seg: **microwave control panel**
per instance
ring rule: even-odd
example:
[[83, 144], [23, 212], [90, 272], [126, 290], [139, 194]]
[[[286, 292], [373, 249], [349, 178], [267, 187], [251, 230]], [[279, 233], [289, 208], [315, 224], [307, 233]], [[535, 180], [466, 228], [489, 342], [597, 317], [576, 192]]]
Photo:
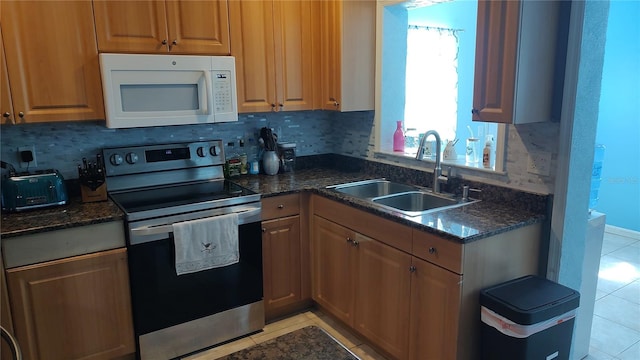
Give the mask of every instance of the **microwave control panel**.
[[227, 113], [233, 111], [232, 92], [232, 86], [231, 81], [232, 79], [230, 71], [213, 71], [212, 76], [214, 104], [214, 113]]

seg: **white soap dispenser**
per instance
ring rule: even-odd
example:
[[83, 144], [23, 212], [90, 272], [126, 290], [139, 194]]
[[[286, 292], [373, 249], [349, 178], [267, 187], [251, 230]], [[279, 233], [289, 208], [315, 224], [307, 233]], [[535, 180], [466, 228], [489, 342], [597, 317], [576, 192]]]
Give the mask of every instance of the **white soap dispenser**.
[[484, 168], [491, 168], [491, 163], [492, 143], [491, 136], [487, 135], [484, 148], [483, 151], [482, 163]]

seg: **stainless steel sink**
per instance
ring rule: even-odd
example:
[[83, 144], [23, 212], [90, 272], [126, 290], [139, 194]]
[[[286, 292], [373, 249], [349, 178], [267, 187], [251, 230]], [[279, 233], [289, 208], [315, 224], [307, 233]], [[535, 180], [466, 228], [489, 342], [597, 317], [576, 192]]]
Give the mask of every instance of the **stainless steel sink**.
[[458, 203], [457, 199], [442, 197], [430, 193], [415, 191], [380, 197], [372, 199], [373, 202], [379, 204], [410, 212], [421, 212], [427, 210], [454, 205]]
[[382, 179], [377, 179], [375, 180], [368, 180], [332, 186], [328, 187], [342, 193], [360, 198], [369, 199], [392, 194], [405, 193], [403, 192], [417, 191], [419, 188], [409, 185], [397, 183]]
[[409, 216], [417, 216], [436, 211], [453, 208], [470, 204], [478, 200], [467, 201], [463, 202], [445, 194], [435, 194], [431, 192], [415, 186], [393, 182], [383, 179], [376, 179], [354, 182], [326, 187], [341, 193], [369, 201], [378, 206]]

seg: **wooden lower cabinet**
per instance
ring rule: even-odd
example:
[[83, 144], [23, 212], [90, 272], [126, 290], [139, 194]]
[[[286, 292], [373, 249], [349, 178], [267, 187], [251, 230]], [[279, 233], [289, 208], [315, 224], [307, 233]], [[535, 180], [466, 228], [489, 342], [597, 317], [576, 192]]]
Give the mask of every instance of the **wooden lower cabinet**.
[[300, 253], [300, 217], [298, 215], [279, 219], [270, 220], [262, 223], [263, 231], [262, 239], [263, 255], [264, 292], [266, 318], [271, 318], [278, 315], [280, 309], [285, 308], [302, 300], [301, 290]]
[[410, 255], [366, 236], [356, 234], [355, 247], [358, 256], [355, 286], [356, 290], [355, 303], [355, 328], [362, 334], [396, 358], [401, 359], [406, 359], [409, 331], [409, 318], [411, 298], [411, 280], [410, 273], [411, 259]]
[[262, 198], [262, 216], [263, 284], [266, 321], [270, 321], [298, 311], [311, 305], [310, 273], [308, 223], [307, 211], [309, 197], [305, 194], [296, 193], [284, 195]]
[[412, 360], [431, 360], [456, 359], [456, 352], [462, 276], [441, 268], [426, 261], [413, 257], [412, 262], [413, 270], [411, 280], [411, 289], [409, 353], [408, 358]]
[[313, 268], [312, 273], [313, 299], [325, 309], [340, 320], [353, 327], [355, 286], [353, 274], [357, 267], [355, 256], [351, 245], [357, 235], [351, 230], [315, 215], [313, 221]]
[[411, 255], [315, 215], [313, 228], [314, 238], [314, 300], [333, 315], [355, 329], [385, 351], [399, 359], [405, 359], [408, 343], [410, 299], [410, 275]]
[[315, 195], [311, 200], [312, 217], [311, 234], [313, 299], [323, 310], [353, 329], [389, 358], [419, 360], [477, 359], [480, 355], [480, 333], [481, 329], [479, 295], [481, 289], [525, 275], [537, 273], [541, 225], [534, 224], [468, 243], [450, 241], [433, 234], [408, 227], [341, 203]]
[[122, 248], [9, 269], [7, 276], [15, 333], [20, 345], [25, 359], [35, 360], [40, 359], [54, 360], [87, 359], [111, 359], [125, 356], [135, 352], [128, 273], [126, 249]]

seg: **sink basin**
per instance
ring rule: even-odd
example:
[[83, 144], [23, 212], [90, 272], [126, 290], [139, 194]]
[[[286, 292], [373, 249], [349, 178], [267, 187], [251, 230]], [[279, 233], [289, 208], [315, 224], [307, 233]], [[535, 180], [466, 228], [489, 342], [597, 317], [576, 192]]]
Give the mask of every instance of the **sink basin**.
[[379, 204], [388, 206], [399, 210], [411, 212], [422, 212], [422, 211], [454, 205], [458, 203], [456, 199], [438, 196], [430, 193], [415, 191], [391, 195], [372, 199], [373, 202]]
[[405, 184], [397, 183], [383, 179], [375, 179], [330, 186], [326, 188], [348, 195], [369, 201], [378, 206], [413, 217], [422, 215], [431, 212], [463, 206], [478, 201], [462, 202], [445, 194], [435, 194], [415, 186]]
[[368, 180], [333, 186], [329, 187], [341, 193], [361, 198], [374, 198], [392, 194], [404, 193], [418, 190], [416, 187], [409, 185], [397, 183], [381, 179], [374, 180]]

